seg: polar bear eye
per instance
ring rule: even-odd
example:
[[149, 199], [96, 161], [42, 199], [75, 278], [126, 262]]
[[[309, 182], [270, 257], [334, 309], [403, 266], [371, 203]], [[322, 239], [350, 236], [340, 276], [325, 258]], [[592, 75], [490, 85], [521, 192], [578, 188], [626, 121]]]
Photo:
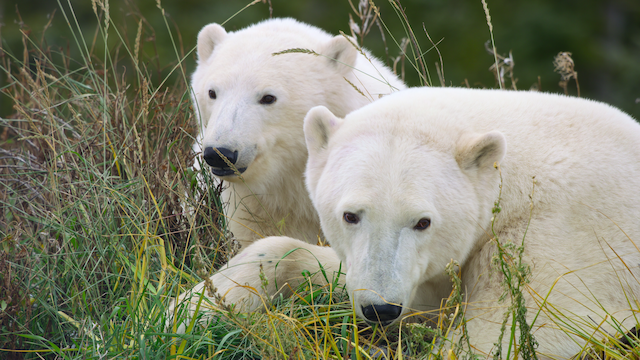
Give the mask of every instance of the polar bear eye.
[[430, 225], [430, 219], [426, 218], [423, 218], [419, 220], [414, 227], [415, 230], [423, 230], [427, 229]]
[[213, 90], [209, 90], [208, 94], [211, 99], [216, 99], [217, 97], [216, 92]]
[[276, 97], [272, 95], [265, 95], [259, 100], [260, 104], [267, 105], [272, 104], [276, 101]]
[[345, 212], [343, 215], [343, 218], [345, 222], [352, 224], [356, 224], [358, 223], [360, 219], [359, 219], [358, 215], [349, 212]]

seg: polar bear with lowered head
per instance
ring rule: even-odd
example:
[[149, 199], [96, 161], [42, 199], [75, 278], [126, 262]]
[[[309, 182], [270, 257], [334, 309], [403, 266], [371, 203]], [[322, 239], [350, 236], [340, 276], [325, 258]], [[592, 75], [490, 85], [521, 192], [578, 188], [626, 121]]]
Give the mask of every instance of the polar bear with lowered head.
[[[319, 214], [324, 234], [346, 270], [346, 284], [357, 315], [369, 321], [388, 324], [413, 311], [436, 309], [452, 290], [444, 268], [453, 259], [459, 262], [467, 305], [466, 312], [468, 335], [474, 350], [487, 354], [493, 351], [509, 303], [497, 301], [504, 292], [502, 274], [491, 266], [498, 241], [524, 245], [523, 261], [531, 266], [530, 282], [522, 289], [528, 310], [527, 319], [539, 344], [539, 357], [572, 356], [579, 352], [584, 341], [572, 331], [583, 328], [583, 335], [603, 339], [607, 333], [615, 334], [612, 317], [623, 324], [616, 329], [627, 331], [636, 324], [630, 309], [638, 310], [640, 283], [640, 125], [621, 111], [594, 101], [540, 93], [450, 88], [417, 88], [395, 93], [341, 118], [324, 107], [313, 108], [306, 117], [304, 127], [309, 154], [306, 183]], [[500, 194], [500, 213], [491, 213]]]
[[[193, 150], [201, 154], [215, 176], [230, 184], [223, 194], [223, 200], [229, 204], [229, 228], [243, 247], [264, 235], [287, 235], [315, 244], [320, 233], [319, 222], [304, 185], [303, 174], [307, 156], [303, 132], [303, 118], [311, 107], [323, 105], [339, 116], [344, 116], [350, 112], [405, 86], [390, 70], [364, 50], [357, 48], [352, 39], [344, 36], [333, 36], [317, 28], [291, 19], [286, 18], [267, 20], [234, 32], [228, 32], [219, 24], [206, 25], [199, 33], [197, 42], [198, 64], [192, 77], [193, 101], [202, 125]], [[297, 51], [275, 55], [291, 48]]]

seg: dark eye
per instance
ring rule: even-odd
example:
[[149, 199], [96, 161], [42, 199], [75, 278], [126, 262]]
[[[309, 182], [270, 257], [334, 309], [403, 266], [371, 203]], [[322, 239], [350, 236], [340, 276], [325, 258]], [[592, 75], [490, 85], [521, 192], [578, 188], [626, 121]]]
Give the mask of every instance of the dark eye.
[[360, 220], [357, 214], [346, 212], [343, 214], [343, 218], [345, 222], [352, 224], [357, 224]]
[[216, 99], [217, 97], [216, 92], [213, 90], [209, 90], [209, 92], [208, 93], [210, 98], [212, 99]]
[[423, 218], [419, 220], [414, 227], [415, 230], [423, 230], [427, 229], [430, 225], [430, 219], [426, 218]]
[[259, 103], [265, 105], [273, 104], [276, 100], [276, 97], [272, 95], [265, 95], [260, 99]]

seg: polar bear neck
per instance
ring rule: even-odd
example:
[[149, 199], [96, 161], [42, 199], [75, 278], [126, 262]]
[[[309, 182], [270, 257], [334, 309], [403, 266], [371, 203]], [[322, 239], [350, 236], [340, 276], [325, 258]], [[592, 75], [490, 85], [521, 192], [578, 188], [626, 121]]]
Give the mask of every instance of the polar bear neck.
[[[228, 204], [227, 214], [232, 218], [229, 222], [230, 230], [243, 247], [253, 241], [262, 237], [277, 234], [283, 235], [303, 240], [313, 244], [317, 243], [321, 233], [319, 220], [305, 187], [302, 177], [302, 168], [295, 172], [300, 176], [280, 177], [276, 182], [251, 184], [237, 183], [230, 184], [223, 193], [223, 198]], [[245, 225], [239, 224], [238, 220], [242, 221]]]

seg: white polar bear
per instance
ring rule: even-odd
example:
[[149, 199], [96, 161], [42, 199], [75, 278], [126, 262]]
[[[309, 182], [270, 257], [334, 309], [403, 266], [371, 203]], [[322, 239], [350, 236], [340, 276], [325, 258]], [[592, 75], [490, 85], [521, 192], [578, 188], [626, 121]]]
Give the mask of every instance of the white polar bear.
[[[524, 262], [531, 266], [530, 284], [523, 289], [530, 323], [537, 316], [533, 329], [540, 357], [569, 357], [578, 353], [584, 341], [572, 331], [583, 328], [583, 336], [605, 337], [604, 329], [614, 335], [611, 316], [624, 324], [616, 329], [629, 329], [637, 322], [630, 309], [638, 310], [640, 285], [640, 125], [619, 110], [594, 101], [542, 93], [452, 88], [416, 88], [390, 95], [341, 119], [323, 107], [315, 107], [306, 117], [304, 127], [309, 155], [305, 181], [320, 217], [323, 232], [345, 267], [347, 287], [357, 314], [371, 322], [391, 323], [409, 311], [435, 309], [449, 294], [452, 286], [443, 271], [452, 258], [460, 262], [467, 305], [466, 319], [471, 344], [477, 352], [489, 353], [494, 347], [508, 304], [497, 301], [503, 292], [502, 275], [490, 266], [497, 249], [492, 234], [492, 210], [499, 194], [502, 174], [501, 212], [497, 214], [493, 228], [500, 242], [524, 243]], [[531, 209], [529, 199], [536, 177]], [[322, 259], [334, 267], [336, 259]]]
[[[267, 20], [235, 32], [227, 32], [218, 24], [207, 25], [200, 31], [197, 42], [198, 64], [192, 77], [193, 99], [198, 117], [202, 125], [194, 149], [196, 153], [202, 152], [214, 175], [231, 184], [223, 193], [223, 200], [229, 204], [229, 228], [241, 245], [246, 246], [254, 240], [270, 235], [287, 235], [315, 244], [320, 233], [319, 222], [304, 185], [303, 175], [307, 154], [302, 127], [304, 117], [312, 106], [324, 105], [340, 117], [352, 111], [405, 86], [390, 70], [364, 50], [358, 48], [345, 36], [333, 36], [315, 27], [286, 18]], [[296, 52], [273, 55], [291, 49], [311, 50], [314, 54]]]

